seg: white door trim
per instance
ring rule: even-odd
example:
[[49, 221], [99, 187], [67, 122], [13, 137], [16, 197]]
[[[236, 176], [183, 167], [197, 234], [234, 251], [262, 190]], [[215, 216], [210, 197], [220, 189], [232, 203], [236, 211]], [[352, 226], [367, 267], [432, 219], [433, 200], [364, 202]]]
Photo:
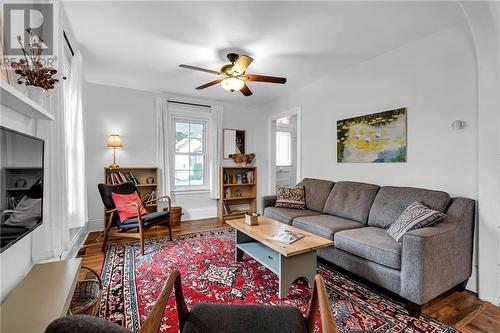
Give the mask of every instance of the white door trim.
[[298, 182], [302, 179], [301, 174], [301, 148], [302, 144], [301, 115], [301, 106], [296, 106], [286, 111], [277, 113], [271, 114], [268, 119], [268, 194], [274, 194], [276, 185], [275, 180], [275, 174], [272, 172], [273, 168], [273, 159], [272, 155], [273, 151], [272, 144], [272, 122], [284, 117], [292, 116], [296, 116], [297, 123], [296, 126], [297, 135], [296, 154], [296, 178]]

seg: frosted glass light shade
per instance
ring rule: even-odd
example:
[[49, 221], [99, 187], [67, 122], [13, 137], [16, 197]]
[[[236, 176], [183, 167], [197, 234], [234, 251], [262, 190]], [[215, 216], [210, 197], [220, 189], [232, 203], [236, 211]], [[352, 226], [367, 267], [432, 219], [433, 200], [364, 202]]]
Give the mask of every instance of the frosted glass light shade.
[[244, 85], [245, 84], [243, 80], [233, 77], [229, 77], [231, 78], [227, 78], [221, 81], [221, 85], [223, 88], [223, 89], [231, 91], [238, 91], [242, 89]]

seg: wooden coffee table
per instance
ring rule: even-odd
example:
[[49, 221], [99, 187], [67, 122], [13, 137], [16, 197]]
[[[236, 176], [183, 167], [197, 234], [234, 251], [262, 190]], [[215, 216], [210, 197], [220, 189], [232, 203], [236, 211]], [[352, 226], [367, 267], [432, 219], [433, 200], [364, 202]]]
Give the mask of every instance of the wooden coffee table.
[[[237, 262], [242, 261], [243, 252], [247, 254], [276, 274], [279, 278], [279, 298], [285, 297], [291, 284], [299, 277], [306, 277], [311, 287], [313, 283], [317, 268], [316, 253], [318, 249], [334, 245], [331, 240], [316, 235], [288, 225], [279, 222], [264, 216], [259, 216], [258, 221], [259, 225], [251, 226], [245, 224], [244, 219], [227, 220], [226, 223], [236, 229], [235, 252], [235, 258]], [[295, 233], [299, 233], [304, 234], [304, 237], [290, 244], [286, 244], [270, 239], [271, 236], [283, 230], [289, 230]]]

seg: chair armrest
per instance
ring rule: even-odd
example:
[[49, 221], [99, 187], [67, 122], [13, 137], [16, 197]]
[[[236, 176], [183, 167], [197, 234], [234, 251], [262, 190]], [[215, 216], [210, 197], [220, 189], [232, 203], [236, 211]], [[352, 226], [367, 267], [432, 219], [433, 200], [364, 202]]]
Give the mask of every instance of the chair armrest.
[[276, 204], [277, 196], [275, 195], [270, 195], [266, 196], [263, 196], [261, 200], [262, 200], [262, 209], [266, 208], [267, 207], [271, 207], [275, 205]]
[[145, 205], [151, 203], [152, 203], [166, 199], [168, 202], [168, 209], [169, 213], [171, 210], [171, 200], [170, 196], [166, 195], [159, 197], [148, 201], [144, 203]]
[[180, 331], [182, 331], [183, 326], [187, 318], [188, 310], [184, 300], [182, 289], [180, 272], [175, 268], [170, 274], [165, 285], [158, 298], [152, 310], [141, 327], [139, 333], [157, 333], [159, 329], [165, 309], [169, 299], [172, 289], [175, 288], [176, 305], [179, 318]]
[[323, 279], [321, 275], [317, 274], [314, 278], [314, 282], [309, 308], [305, 317], [308, 333], [314, 332], [315, 328], [315, 316], [319, 308], [320, 314], [320, 318], [322, 329], [324, 333], [338, 333], [336, 325], [333, 314], [331, 310], [325, 285]]
[[129, 203], [123, 206], [117, 207], [113, 208], [115, 209], [107, 210], [106, 213], [111, 213], [123, 208], [129, 207], [130, 206], [134, 206], [134, 204], [137, 208], [138, 212], [140, 212], [139, 207], [139, 206], [136, 202], [133, 202]]

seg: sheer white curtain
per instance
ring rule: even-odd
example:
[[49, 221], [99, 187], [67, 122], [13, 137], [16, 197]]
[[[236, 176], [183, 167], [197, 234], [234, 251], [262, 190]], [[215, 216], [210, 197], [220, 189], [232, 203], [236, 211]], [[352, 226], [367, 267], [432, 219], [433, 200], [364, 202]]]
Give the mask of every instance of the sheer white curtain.
[[67, 178], [68, 221], [70, 227], [80, 227], [84, 226], [87, 220], [86, 185], [84, 137], [84, 126], [82, 110], [82, 90], [83, 88], [82, 57], [80, 53], [76, 53], [72, 59], [69, 80], [68, 89], [65, 94], [65, 120], [67, 163]]
[[[58, 257], [69, 248], [68, 198], [67, 175], [67, 161], [64, 98], [64, 92], [60, 83], [52, 92], [50, 110], [56, 118], [52, 121], [38, 120], [36, 126], [36, 135], [45, 140], [44, 151], [43, 224], [32, 232], [32, 259], [35, 263], [42, 260]], [[54, 40], [55, 45], [54, 49], [59, 50], [57, 58], [62, 59], [63, 53], [59, 46], [63, 44], [62, 37], [62, 10], [58, 4], [54, 9], [54, 16], [56, 31], [56, 35], [61, 37]]]
[[220, 174], [220, 169], [222, 158], [221, 159], [222, 137], [222, 133], [223, 107], [220, 105], [213, 105], [211, 108], [211, 129], [210, 133], [208, 154], [210, 185], [210, 199], [220, 199], [220, 188], [219, 184]]
[[[160, 195], [171, 195], [170, 159], [173, 158], [173, 152], [171, 152], [170, 136], [172, 129], [172, 122], [171, 115], [168, 109], [168, 99], [161, 97], [155, 97], [156, 123], [156, 163], [159, 170], [159, 178], [158, 183], [160, 190]], [[166, 204], [162, 200], [159, 204]]]

